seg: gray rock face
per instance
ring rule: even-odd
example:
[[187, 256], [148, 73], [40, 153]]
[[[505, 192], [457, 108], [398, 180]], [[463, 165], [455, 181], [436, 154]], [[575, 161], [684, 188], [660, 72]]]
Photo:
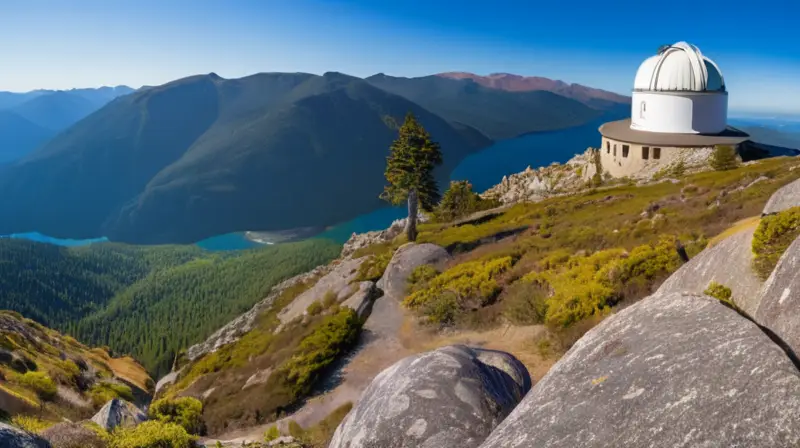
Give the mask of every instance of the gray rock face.
[[433, 244], [419, 244], [409, 243], [397, 249], [387, 267], [382, 278], [380, 280], [378, 286], [384, 290], [384, 294], [388, 297], [397, 300], [402, 300], [406, 294], [407, 288], [407, 279], [414, 269], [425, 264], [431, 264], [436, 266], [441, 269], [451, 258], [447, 251], [441, 247]]
[[179, 371], [174, 371], [167, 374], [157, 381], [155, 388], [156, 395], [160, 391], [166, 386], [172, 384], [176, 381], [179, 374], [180, 374], [181, 370], [177, 370]]
[[519, 402], [532, 385], [526, 368], [510, 354], [460, 346], [449, 346], [401, 360], [379, 374], [364, 392], [359, 402], [337, 428], [329, 448], [380, 448], [387, 447], [462, 448], [476, 447], [491, 431]]
[[753, 323], [714, 299], [706, 296], [674, 293], [651, 296], [610, 317], [586, 334], [547, 374], [480, 447], [485, 448], [546, 447], [551, 448], [616, 447], [792, 447], [800, 443], [800, 421], [795, 417], [800, 410], [800, 374], [783, 351]]
[[712, 281], [722, 284], [732, 290], [734, 302], [747, 313], [753, 317], [758, 307], [759, 295], [762, 283], [755, 275], [751, 267], [753, 255], [751, 247], [755, 228], [735, 234], [704, 250], [671, 275], [660, 287], [656, 294], [665, 294], [680, 292], [702, 294]]
[[774, 193], [766, 204], [762, 214], [766, 215], [780, 212], [790, 208], [800, 206], [800, 180], [797, 180], [781, 188]]
[[317, 301], [321, 301], [329, 291], [335, 294], [340, 301], [348, 297], [353, 293], [355, 288], [351, 284], [357, 276], [359, 268], [364, 261], [366, 261], [367, 257], [363, 257], [356, 259], [344, 259], [335, 264], [330, 265], [330, 270], [322, 277], [309, 289], [301, 294], [280, 312], [278, 317], [283, 325], [294, 319], [301, 316], [305, 313], [308, 306]]
[[358, 290], [340, 305], [353, 309], [360, 318], [364, 318], [368, 317], [371, 310], [372, 304], [375, 299], [381, 295], [374, 282], [364, 281], [359, 284]]
[[146, 415], [133, 404], [123, 400], [115, 398], [106, 403], [91, 419], [94, 422], [109, 431], [118, 426], [129, 427], [135, 426], [147, 419]]
[[7, 424], [0, 422], [0, 447], [7, 448], [51, 448], [51, 445], [47, 441], [29, 433], [25, 432]]
[[796, 354], [800, 353], [800, 237], [793, 242], [780, 259], [775, 269], [765, 283], [759, 306], [755, 316], [757, 321], [771, 330], [787, 344]]

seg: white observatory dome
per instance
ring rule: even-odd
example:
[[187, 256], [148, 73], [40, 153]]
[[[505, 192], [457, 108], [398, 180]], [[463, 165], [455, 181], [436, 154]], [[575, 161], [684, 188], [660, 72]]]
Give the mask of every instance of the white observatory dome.
[[647, 59], [640, 65], [635, 77], [632, 102], [631, 128], [636, 130], [667, 133], [712, 134], [721, 133], [727, 126], [727, 93], [723, 76], [718, 66], [710, 59], [704, 56], [697, 47], [685, 42], [680, 42], [673, 45], [664, 46], [659, 49], [658, 54]]
[[680, 42], [674, 45], [662, 47], [658, 55], [653, 56], [644, 61], [638, 69], [634, 83], [634, 90], [654, 91], [725, 91], [724, 77], [718, 67], [713, 61], [702, 55], [698, 48], [685, 42]]

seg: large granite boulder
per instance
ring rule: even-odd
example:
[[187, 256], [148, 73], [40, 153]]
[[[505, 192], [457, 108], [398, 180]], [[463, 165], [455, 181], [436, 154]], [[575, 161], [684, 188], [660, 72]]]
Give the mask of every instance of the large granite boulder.
[[800, 179], [784, 186], [776, 191], [769, 199], [762, 213], [764, 215], [774, 214], [791, 208], [800, 206]]
[[754, 273], [751, 266], [753, 255], [751, 248], [755, 229], [749, 229], [733, 235], [704, 250], [685, 264], [662, 284], [657, 293], [662, 294], [681, 292], [700, 294], [704, 292], [711, 282], [717, 282], [731, 289], [734, 303], [750, 315], [754, 315], [758, 306], [759, 295], [762, 283]]
[[480, 447], [484, 448], [683, 447], [797, 447], [800, 440], [800, 373], [785, 352], [756, 325], [715, 299], [706, 296], [674, 293], [651, 296], [608, 318], [581, 338], [532, 390]]
[[785, 343], [790, 347], [795, 354], [800, 353], [800, 237], [789, 246], [780, 259], [775, 269], [765, 283], [758, 308], [755, 317], [758, 322], [771, 330]]
[[133, 404], [123, 400], [115, 398], [106, 403], [90, 420], [94, 422], [103, 428], [110, 431], [118, 426], [127, 427], [135, 426], [146, 420], [146, 415]]
[[4, 423], [0, 421], [0, 447], [5, 448], [51, 448], [51, 445], [46, 441], [36, 436]]
[[419, 244], [409, 243], [397, 249], [378, 283], [378, 287], [382, 289], [387, 297], [397, 300], [402, 300], [405, 296], [408, 288], [407, 279], [414, 269], [422, 265], [430, 264], [442, 269], [451, 258], [447, 251], [441, 247], [430, 243]]
[[405, 358], [380, 373], [363, 393], [361, 399], [337, 428], [329, 448], [379, 448], [398, 447], [463, 448], [476, 447], [508, 414], [531, 388], [531, 380], [525, 367], [514, 357], [505, 353], [462, 346], [448, 346], [429, 352]]

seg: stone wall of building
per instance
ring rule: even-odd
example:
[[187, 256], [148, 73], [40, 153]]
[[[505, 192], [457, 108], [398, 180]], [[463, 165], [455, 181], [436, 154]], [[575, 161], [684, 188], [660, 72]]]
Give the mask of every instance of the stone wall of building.
[[641, 178], [650, 177], [659, 171], [682, 162], [687, 169], [707, 164], [714, 147], [674, 147], [645, 145], [614, 140], [603, 136], [600, 149], [600, 155], [603, 172], [617, 178], [622, 177]]

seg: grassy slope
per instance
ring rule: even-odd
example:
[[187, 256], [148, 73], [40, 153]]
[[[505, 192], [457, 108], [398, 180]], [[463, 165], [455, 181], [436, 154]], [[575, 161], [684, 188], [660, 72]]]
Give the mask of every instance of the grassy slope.
[[[420, 227], [419, 242], [430, 242], [451, 248], [457, 255], [443, 279], [414, 287], [435, 293], [439, 283], [448, 279], [451, 288], [465, 291], [479, 286], [484, 294], [466, 293], [467, 298], [487, 303], [476, 310], [454, 305], [454, 317], [442, 313], [451, 303], [443, 299], [434, 311], [417, 306], [420, 313], [429, 317], [452, 317], [456, 327], [467, 329], [488, 329], [508, 321], [526, 324], [548, 323], [548, 332], [531, 346], [549, 356], [559, 356], [581, 335], [614, 309], [648, 295], [678, 266], [671, 242], [664, 245], [663, 238], [679, 238], [693, 256], [710, 238], [721, 233], [736, 223], [760, 213], [768, 198], [780, 187], [798, 178], [800, 171], [790, 169], [800, 165], [800, 160], [793, 158], [775, 158], [725, 172], [707, 172], [688, 176], [676, 185], [670, 182], [644, 186], [623, 185], [591, 190], [572, 196], [552, 199], [533, 204], [517, 204], [495, 219], [477, 225], [425, 224]], [[499, 260], [511, 256], [513, 267], [498, 274], [489, 275], [481, 270], [484, 264], [466, 264], [475, 261]], [[401, 238], [393, 244], [367, 248], [356, 254], [380, 254], [402, 243]], [[480, 284], [465, 282], [461, 272], [467, 266], [474, 271], [469, 278], [482, 279]], [[517, 234], [493, 242], [494, 236], [509, 231]], [[770, 179], [744, 188], [761, 175]], [[657, 205], [659, 210], [644, 213]]]
[[79, 248], [62, 248], [45, 244], [5, 239], [0, 241], [0, 253], [4, 262], [0, 263], [0, 307], [14, 310], [69, 333], [88, 343], [109, 346], [116, 352], [134, 355], [155, 377], [168, 371], [175, 353], [202, 339], [264, 297], [272, 286], [289, 277], [304, 272], [337, 256], [341, 246], [331, 242], [319, 240], [273, 246], [234, 253], [210, 253], [191, 246], [163, 246], [147, 247], [116, 244], [102, 244]]
[[[10, 353], [17, 358], [25, 358], [35, 363], [35, 371], [46, 374], [61, 388], [66, 389], [87, 402], [87, 407], [76, 406], [60, 396], [46, 400], [42, 412], [43, 417], [57, 421], [61, 416], [76, 419], [89, 417], [96, 409], [91, 404], [90, 390], [92, 382], [119, 381], [140, 389], [144, 393], [152, 390], [153, 382], [143, 367], [131, 358], [113, 358], [103, 349], [87, 347], [74, 339], [42, 326], [13, 312], [0, 311], [0, 344], [5, 353]], [[42, 400], [31, 387], [25, 384], [21, 376], [25, 370], [4, 358], [0, 362], [0, 389], [15, 399], [3, 399], [0, 409], [11, 415], [19, 413], [39, 414]], [[76, 382], [69, 365], [62, 360], [62, 356], [69, 360], [84, 361], [94, 369], [94, 373], [85, 373], [82, 382]]]

